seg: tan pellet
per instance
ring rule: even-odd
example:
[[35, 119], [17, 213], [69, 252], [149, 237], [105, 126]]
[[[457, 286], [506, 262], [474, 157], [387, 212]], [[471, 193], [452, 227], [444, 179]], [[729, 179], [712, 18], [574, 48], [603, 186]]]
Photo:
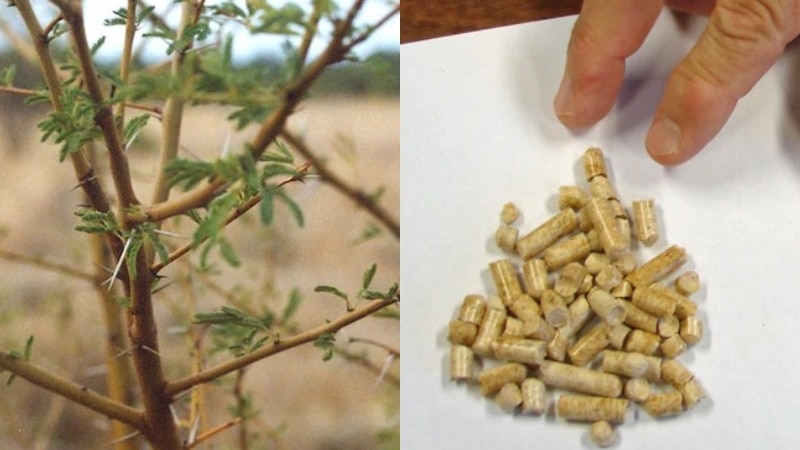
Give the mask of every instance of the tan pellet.
[[583, 280], [577, 290], [575, 294], [578, 295], [583, 295], [588, 293], [594, 285], [594, 279], [592, 275], [587, 272]]
[[687, 296], [694, 294], [700, 289], [700, 284], [699, 275], [694, 271], [688, 271], [677, 277], [674, 283], [675, 290], [681, 294]]
[[642, 377], [647, 371], [648, 367], [648, 362], [646, 356], [639, 353], [610, 350], [603, 351], [601, 370], [605, 372], [624, 376], [630, 378]]
[[569, 319], [567, 324], [558, 330], [566, 337], [573, 337], [592, 319], [593, 315], [589, 304], [584, 296], [580, 296], [569, 305]]
[[610, 293], [617, 298], [627, 299], [631, 299], [634, 290], [632, 284], [626, 280], [622, 280]]
[[610, 345], [614, 348], [618, 350], [623, 348], [628, 335], [632, 329], [624, 324], [619, 324], [614, 326], [609, 327], [608, 332], [608, 337]]
[[692, 379], [683, 386], [680, 390], [683, 397], [683, 405], [686, 410], [693, 408], [700, 400], [707, 395], [700, 384], [696, 379]]
[[474, 294], [466, 295], [460, 307], [459, 312], [458, 319], [462, 321], [475, 324], [480, 325], [487, 306], [486, 301], [482, 296]]
[[589, 182], [594, 178], [598, 176], [607, 177], [607, 170], [603, 153], [599, 148], [592, 147], [585, 151], [582, 157], [582, 162], [586, 181]]
[[638, 262], [636, 255], [632, 252], [626, 252], [614, 259], [612, 263], [623, 275], [627, 275], [637, 268]]
[[519, 215], [519, 210], [514, 203], [509, 202], [503, 205], [502, 209], [500, 214], [501, 222], [506, 225], [510, 225], [518, 219]]
[[632, 298], [633, 304], [642, 310], [659, 318], [672, 316], [675, 312], [676, 306], [676, 302], [674, 298], [665, 294], [663, 289], [656, 289], [653, 287], [648, 286], [646, 287], [638, 287], [634, 290]]
[[508, 413], [514, 412], [522, 403], [523, 400], [521, 391], [519, 385], [515, 383], [510, 383], [503, 385], [495, 397], [495, 402], [499, 408]]
[[595, 282], [597, 286], [606, 291], [610, 292], [622, 282], [623, 275], [615, 266], [608, 264], [603, 267], [595, 276]]
[[681, 389], [683, 386], [694, 378], [694, 374], [690, 371], [680, 362], [674, 359], [670, 359], [662, 362], [661, 372], [662, 378], [665, 382], [669, 384], [677, 390]]
[[477, 334], [471, 347], [475, 353], [482, 356], [487, 356], [491, 355], [491, 345], [494, 340], [502, 334], [505, 325], [507, 314], [504, 310], [493, 308], [488, 308], [485, 314], [482, 322], [478, 329]]
[[492, 349], [496, 358], [504, 361], [508, 361], [534, 365], [538, 365], [543, 361], [547, 354], [547, 343], [543, 341], [523, 338], [514, 336], [500, 336], [492, 344]]
[[506, 306], [510, 305], [516, 295], [523, 292], [513, 264], [509, 259], [502, 259], [490, 263], [489, 266], [491, 276], [498, 294]]
[[563, 362], [566, 358], [566, 354], [567, 350], [570, 345], [571, 337], [565, 335], [562, 331], [564, 329], [558, 329], [553, 338], [547, 343], [548, 358], [554, 361]]
[[584, 279], [587, 273], [585, 268], [582, 264], [575, 262], [569, 262], [561, 271], [554, 285], [554, 290], [563, 297], [573, 296], [577, 291]]
[[624, 239], [619, 230], [612, 210], [607, 200], [596, 198], [592, 198], [585, 207], [590, 220], [599, 237], [600, 243], [606, 254], [613, 258], [623, 253], [627, 247]]
[[448, 330], [448, 341], [453, 344], [460, 345], [471, 346], [476, 338], [478, 326], [472, 323], [465, 322], [458, 320], [450, 322]]
[[495, 243], [498, 248], [508, 252], [514, 252], [517, 239], [518, 239], [519, 231], [517, 228], [509, 226], [505, 224], [501, 224], [495, 232]]
[[454, 381], [461, 381], [473, 379], [474, 373], [474, 354], [471, 348], [461, 345], [452, 345], [450, 352], [450, 379]]
[[656, 334], [647, 332], [639, 329], [635, 329], [628, 335], [625, 346], [625, 350], [631, 352], [639, 352], [647, 355], [651, 355], [655, 353], [659, 347], [660, 343], [660, 336]]
[[574, 392], [586, 394], [610, 397], [620, 397], [622, 390], [622, 383], [619, 377], [614, 375], [558, 362], [545, 360], [540, 366], [541, 379], [546, 385]]
[[566, 305], [564, 298], [552, 289], [547, 289], [542, 295], [540, 302], [540, 306], [543, 312], [545, 319], [550, 326], [557, 328], [566, 325], [569, 317], [569, 311]]
[[571, 362], [577, 366], [584, 366], [594, 360], [596, 356], [600, 354], [609, 344], [607, 333], [607, 325], [601, 322], [577, 339], [573, 345], [569, 348], [568, 353]]
[[543, 259], [535, 258], [525, 262], [523, 265], [523, 278], [526, 289], [526, 292], [536, 299], [540, 299], [543, 292], [550, 288], [550, 284], [548, 274], [546, 263]]
[[683, 318], [695, 314], [698, 309], [697, 303], [673, 289], [661, 283], [656, 283], [650, 286], [650, 288], [659, 292], [662, 296], [670, 298], [675, 304], [675, 309], [674, 314], [679, 318]]
[[502, 299], [498, 295], [494, 294], [489, 294], [486, 299], [487, 309], [497, 309], [505, 311], [508, 310]]
[[501, 336], [511, 336], [522, 337], [524, 333], [524, 322], [514, 317], [508, 316], [505, 323], [504, 329]]
[[515, 296], [509, 308], [512, 314], [519, 319], [525, 322], [534, 320], [534, 317], [539, 317], [542, 313], [540, 306], [529, 294], [521, 293]]
[[655, 207], [653, 199], [646, 199], [632, 202], [634, 220], [637, 239], [647, 246], [651, 246], [657, 242], [659, 236], [657, 224]]
[[643, 311], [639, 308], [629, 301], [623, 301], [622, 303], [625, 309], [625, 318], [624, 323], [630, 327], [646, 331], [652, 333], [657, 333], [658, 318], [650, 314]]
[[627, 399], [565, 394], [559, 397], [557, 404], [557, 415], [567, 420], [573, 421], [592, 422], [603, 420], [614, 423], [623, 423], [629, 402]]
[[643, 405], [644, 409], [653, 417], [665, 417], [680, 414], [683, 410], [683, 400], [681, 392], [674, 390], [650, 395]]
[[623, 300], [618, 299], [614, 297], [609, 293], [601, 289], [593, 288], [587, 295], [587, 299], [591, 309], [609, 325], [612, 326], [622, 323], [626, 317], [626, 311]]
[[519, 254], [524, 261], [535, 257], [545, 249], [554, 243], [561, 237], [575, 230], [578, 226], [578, 218], [574, 210], [570, 208], [560, 210], [560, 212], [526, 235], [518, 239], [516, 247]]
[[647, 262], [635, 269], [627, 275], [626, 279], [632, 283], [635, 287], [648, 286], [663, 279], [671, 273], [676, 270], [686, 262], [686, 250], [674, 244]]
[[703, 333], [703, 324], [701, 320], [695, 316], [691, 315], [683, 318], [681, 321], [680, 329], [679, 333], [681, 337], [687, 344], [692, 345], [699, 343], [702, 339]]
[[[616, 190], [610, 180], [606, 177], [595, 177], [589, 183], [589, 193], [590, 197], [608, 200], [618, 203], [618, 195], [616, 194]], [[616, 218], [619, 214], [618, 207], [612, 205], [612, 209], [614, 210], [614, 215]]]
[[680, 320], [675, 316], [665, 317], [659, 318], [658, 323], [658, 334], [665, 338], [669, 338], [675, 336], [679, 333], [680, 324]]
[[611, 264], [611, 260], [606, 254], [598, 252], [591, 252], [584, 261], [584, 265], [589, 273], [593, 275], [597, 275], [603, 267]]
[[[588, 231], [584, 230], [590, 245], [591, 251], [594, 252], [604, 252], [597, 230], [593, 229], [589, 229]], [[589, 211], [584, 208], [580, 211]], [[589, 223], [590, 227], [591, 225], [590, 221]], [[587, 216], [588, 219], [588, 213]]]
[[522, 407], [521, 412], [524, 414], [539, 414], [544, 413], [547, 409], [547, 405], [546, 386], [542, 381], [536, 378], [527, 378], [521, 383], [522, 403]]
[[548, 324], [544, 318], [540, 316], [533, 316], [523, 322], [522, 335], [525, 337], [541, 340], [548, 342], [552, 340], [556, 334], [556, 330]]
[[570, 208], [576, 211], [580, 210], [588, 200], [589, 196], [584, 190], [577, 186], [561, 186], [559, 189], [559, 200], [558, 205], [559, 209]]
[[632, 378], [625, 383], [624, 390], [624, 396], [635, 403], [643, 403], [649, 398], [651, 390], [650, 389], [650, 382], [644, 378]]
[[615, 428], [607, 421], [603, 420], [594, 422], [590, 428], [589, 436], [593, 443], [599, 447], [603, 448], [611, 446], [617, 442], [618, 438]]
[[482, 371], [478, 376], [478, 381], [481, 386], [481, 391], [484, 396], [492, 394], [500, 390], [505, 385], [509, 383], [521, 383], [527, 376], [527, 370], [525, 366], [519, 363], [512, 362], [499, 365]]
[[675, 358], [686, 350], [687, 346], [686, 342], [678, 335], [674, 335], [666, 339], [662, 342], [660, 346], [660, 350], [663, 355], [668, 358]]
[[591, 251], [591, 247], [589, 241], [584, 233], [578, 233], [568, 238], [563, 239], [550, 246], [543, 251], [542, 256], [549, 271], [555, 271], [572, 262], [583, 260]]

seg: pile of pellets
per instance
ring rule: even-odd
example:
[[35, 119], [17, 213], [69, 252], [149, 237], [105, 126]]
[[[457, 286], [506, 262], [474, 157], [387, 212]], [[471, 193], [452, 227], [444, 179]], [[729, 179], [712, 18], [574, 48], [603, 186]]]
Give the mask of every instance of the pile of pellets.
[[588, 192], [577, 186], [559, 187], [559, 212], [522, 238], [514, 225], [520, 213], [513, 204], [506, 204], [501, 211], [501, 223], [494, 237], [499, 248], [522, 259], [518, 268], [510, 257], [488, 264], [496, 293], [485, 296], [473, 294], [464, 297], [456, 319], [449, 324], [450, 380], [479, 384], [482, 395], [493, 398], [499, 408], [510, 413], [541, 414], [549, 411], [553, 388], [561, 392], [555, 404], [555, 414], [565, 420], [590, 423], [589, 436], [596, 445], [606, 447], [618, 441], [617, 425], [622, 424], [633, 405], [638, 405], [655, 418], [677, 415], [692, 408], [706, 395], [696, 377], [676, 358], [702, 339], [703, 324], [697, 315], [698, 304], [689, 297], [700, 289], [699, 277], [695, 271], [677, 272], [687, 259], [686, 250], [673, 245], [639, 266], [634, 249], [640, 245], [652, 246], [659, 240], [658, 223], [653, 199], [632, 202], [633, 226], [608, 176], [604, 156], [598, 148], [589, 148], [582, 157]]

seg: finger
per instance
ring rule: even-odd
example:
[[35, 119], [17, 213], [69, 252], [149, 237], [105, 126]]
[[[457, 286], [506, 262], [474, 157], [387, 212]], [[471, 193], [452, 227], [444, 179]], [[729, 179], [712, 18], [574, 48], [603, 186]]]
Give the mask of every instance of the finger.
[[714, 8], [716, 1], [712, 0], [666, 0], [666, 6], [674, 10], [688, 13], [704, 15], [708, 16]]
[[568, 127], [583, 127], [591, 125], [605, 116], [612, 107], [623, 80], [625, 64], [625, 59], [639, 48], [652, 27], [663, 6], [663, 0], [584, 0], [581, 12], [573, 29], [568, 48], [565, 72], [560, 88], [554, 100], [554, 108], [559, 119]]
[[800, 19], [800, 3], [777, 0], [720, 0], [710, 16], [707, 27], [694, 47], [670, 75], [665, 92], [645, 141], [646, 146], [652, 158], [665, 165], [675, 165], [686, 161], [699, 152], [720, 130], [731, 114], [738, 100], [747, 93], [779, 57], [787, 43], [798, 34], [798, 23]]

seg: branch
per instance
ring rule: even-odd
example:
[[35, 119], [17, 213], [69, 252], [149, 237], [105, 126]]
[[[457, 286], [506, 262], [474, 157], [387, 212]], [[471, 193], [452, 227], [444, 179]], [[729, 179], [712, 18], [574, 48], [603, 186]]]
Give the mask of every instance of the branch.
[[140, 430], [144, 425], [143, 417], [141, 411], [123, 404], [114, 401], [106, 397], [91, 391], [85, 386], [81, 386], [27, 361], [10, 356], [7, 352], [0, 352], [0, 367], [40, 387], [87, 407], [112, 419], [118, 420]]
[[94, 275], [71, 267], [64, 264], [48, 261], [41, 257], [31, 256], [18, 253], [6, 250], [0, 249], [0, 258], [13, 262], [31, 265], [42, 269], [61, 274], [70, 276], [94, 283], [96, 280]]
[[392, 232], [396, 238], [400, 238], [400, 223], [395, 219], [384, 209], [379, 206], [376, 202], [372, 200], [368, 194], [348, 184], [341, 178], [333, 172], [329, 170], [316, 154], [311, 151], [310, 149], [303, 141], [288, 130], [283, 130], [280, 135], [301, 154], [309, 160], [314, 162], [321, 180], [327, 183], [354, 202], [373, 216]]
[[361, 43], [370, 37], [376, 30], [382, 26], [387, 22], [394, 16], [400, 12], [400, 5], [398, 4], [384, 16], [373, 25], [367, 28], [364, 32], [357, 36], [352, 39], [345, 47], [349, 51], [357, 45]]
[[166, 395], [174, 396], [196, 385], [209, 382], [268, 357], [300, 345], [313, 341], [320, 336], [326, 333], [334, 333], [348, 325], [364, 318], [399, 301], [399, 294], [394, 298], [372, 301], [365, 307], [346, 314], [333, 321], [286, 339], [282, 339], [270, 346], [263, 347], [249, 354], [198, 373], [181, 378], [167, 383], [165, 390]]
[[198, 436], [196, 440], [187, 444], [184, 448], [187, 450], [194, 448], [202, 443], [207, 440], [213, 437], [221, 432], [233, 427], [243, 422], [244, 419], [240, 417], [216, 426], [204, 432]]
[[[120, 64], [120, 79], [124, 86], [128, 82], [133, 55], [133, 45], [136, 29], [136, 8], [137, 4], [136, 0], [128, 0], [126, 11], [126, 19], [125, 34], [123, 46], [123, 52]], [[116, 114], [119, 118], [119, 133], [124, 125], [125, 99], [117, 105]]]

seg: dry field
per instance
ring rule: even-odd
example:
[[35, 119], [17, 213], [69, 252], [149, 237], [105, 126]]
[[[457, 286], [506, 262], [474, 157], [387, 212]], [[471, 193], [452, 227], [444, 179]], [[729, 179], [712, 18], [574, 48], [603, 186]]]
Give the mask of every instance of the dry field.
[[[333, 296], [312, 292], [315, 285], [328, 284], [354, 294], [358, 289], [363, 271], [374, 262], [379, 266], [374, 286], [384, 288], [399, 280], [399, 242], [387, 231], [363, 244], [352, 244], [372, 219], [328, 185], [313, 181], [288, 187], [305, 212], [306, 225], [298, 229], [285, 208], [277, 208], [276, 223], [265, 229], [253, 214], [225, 231], [244, 262], [237, 270], [219, 264], [219, 273], [210, 278], [222, 287], [249, 295], [254, 310], [267, 303], [280, 311], [291, 290], [299, 287], [304, 299], [295, 322], [302, 331], [345, 313], [345, 305]], [[378, 432], [399, 425], [399, 387], [377, 380], [376, 374], [359, 365], [337, 358], [323, 363], [321, 351], [307, 344], [258, 363], [246, 371], [245, 385], [259, 414], [248, 423], [248, 430], [261, 436], [251, 448], [322, 449], [379, 449]], [[40, 144], [35, 124], [40, 116], [8, 107], [0, 110], [0, 229], [0, 249], [36, 256], [90, 271], [84, 234], [72, 231], [78, 220], [72, 213], [81, 201], [69, 163], [58, 163], [58, 150], [52, 144]], [[103, 392], [103, 327], [97, 295], [86, 283], [28, 265], [0, 259], [0, 349], [21, 348], [29, 335], [35, 335], [32, 361], [91, 388]], [[319, 100], [305, 104], [289, 123], [341, 177], [369, 192], [384, 184], [383, 205], [399, 220], [399, 101], [382, 99], [358, 100]], [[0, 390], [0, 449], [57, 449], [108, 448], [108, 420], [82, 407], [72, 405], [19, 379]], [[174, 264], [163, 273], [174, 283], [155, 297], [159, 320], [161, 349], [170, 378], [188, 373], [190, 342], [185, 332], [194, 311], [215, 311], [225, 301], [194, 276], [187, 285], [187, 264]], [[218, 155], [230, 134], [230, 149], [235, 152], [253, 131], [235, 132], [224, 119], [226, 112], [215, 108], [194, 108], [187, 113], [181, 140], [186, 156]], [[399, 348], [399, 328], [396, 320], [371, 318], [341, 330], [336, 341], [356, 353], [366, 352], [374, 365], [382, 366], [388, 352], [378, 347], [348, 341], [349, 337], [367, 338]], [[151, 197], [145, 186], [153, 179], [159, 125], [152, 119], [142, 139], [129, 150], [141, 200]], [[229, 419], [228, 407], [233, 405], [233, 376], [206, 387], [206, 428]], [[235, 448], [237, 429], [232, 427], [204, 448]], [[225, 352], [208, 357], [206, 366], [230, 357]], [[389, 371], [398, 374], [396, 361]]]

